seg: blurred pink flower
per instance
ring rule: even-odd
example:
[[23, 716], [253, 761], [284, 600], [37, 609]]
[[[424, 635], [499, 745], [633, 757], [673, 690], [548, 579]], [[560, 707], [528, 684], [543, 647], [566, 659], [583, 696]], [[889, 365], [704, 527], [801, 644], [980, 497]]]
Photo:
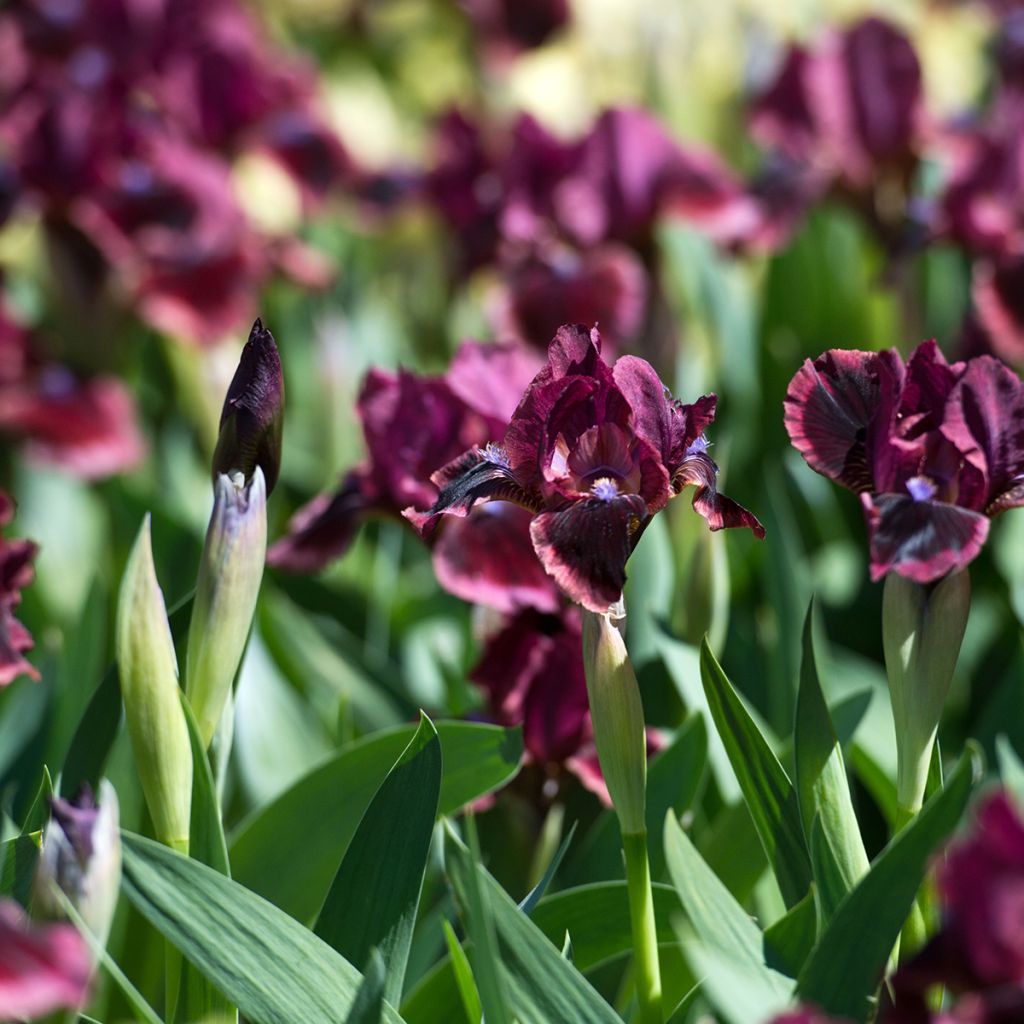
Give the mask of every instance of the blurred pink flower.
[[[5, 686], [22, 674], [37, 679], [39, 673], [22, 655], [34, 645], [29, 632], [14, 616], [14, 609], [21, 600], [21, 590], [32, 582], [34, 571], [32, 564], [38, 549], [32, 541], [6, 539], [0, 533], [0, 687]], [[0, 529], [8, 525], [14, 515], [14, 505], [9, 497], [0, 490]]]

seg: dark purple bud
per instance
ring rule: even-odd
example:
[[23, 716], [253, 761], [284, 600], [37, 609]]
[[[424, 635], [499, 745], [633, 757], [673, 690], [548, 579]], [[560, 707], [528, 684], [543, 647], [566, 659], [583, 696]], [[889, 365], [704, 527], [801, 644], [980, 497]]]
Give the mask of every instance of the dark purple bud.
[[221, 416], [219, 437], [213, 458], [213, 475], [241, 472], [248, 481], [257, 466], [262, 469], [269, 495], [277, 480], [280, 466], [283, 419], [284, 385], [279, 354], [271, 332], [257, 318], [241, 355], [239, 365], [229, 387]]

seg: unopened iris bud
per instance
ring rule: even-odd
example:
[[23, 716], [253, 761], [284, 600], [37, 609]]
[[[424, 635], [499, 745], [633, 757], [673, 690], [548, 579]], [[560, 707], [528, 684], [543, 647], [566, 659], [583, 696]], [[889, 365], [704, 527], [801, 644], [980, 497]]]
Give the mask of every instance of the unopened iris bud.
[[156, 577], [152, 553], [149, 515], [143, 522], [126, 567], [119, 596], [116, 633], [117, 661], [126, 718], [140, 780], [158, 840], [182, 852], [188, 852], [193, 764], [189, 737], [181, 702], [176, 659], [162, 592]]
[[73, 800], [52, 799], [50, 822], [46, 827], [35, 882], [35, 907], [50, 917], [63, 917], [63, 912], [55, 889], [61, 890], [101, 944], [106, 941], [117, 900], [121, 871], [121, 853], [119, 833], [119, 807], [115, 791], [108, 781], [101, 784], [99, 804], [89, 788], [85, 786]]
[[193, 710], [204, 745], [209, 748], [224, 708], [247, 641], [262, 578], [267, 543], [266, 494], [263, 471], [258, 465], [248, 483], [240, 472], [216, 476], [214, 506], [205, 542], [190, 626], [186, 666], [186, 693]]
[[638, 682], [627, 653], [623, 638], [610, 613], [596, 613], [583, 609], [583, 657], [595, 744], [602, 773], [623, 834], [634, 835], [645, 833], [645, 795], [647, 756], [645, 723]]
[[221, 414], [219, 436], [213, 458], [213, 474], [215, 482], [219, 476], [240, 472], [247, 482], [252, 478], [257, 466], [262, 469], [268, 496], [275, 486], [280, 468], [283, 416], [284, 388], [280, 357], [271, 332], [257, 319], [253, 326], [228, 391]]
[[904, 821], [915, 815], [922, 805], [936, 733], [964, 636], [970, 605], [970, 583], [967, 570], [962, 570], [929, 585], [919, 584], [892, 572], [887, 575], [883, 593], [883, 645], [897, 740], [897, 799], [900, 815]]

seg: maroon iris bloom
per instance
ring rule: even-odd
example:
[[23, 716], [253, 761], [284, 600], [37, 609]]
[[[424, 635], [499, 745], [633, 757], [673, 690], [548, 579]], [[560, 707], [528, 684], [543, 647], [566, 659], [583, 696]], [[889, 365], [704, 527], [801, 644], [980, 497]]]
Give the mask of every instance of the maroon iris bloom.
[[923, 119], [921, 70], [912, 46], [904, 34], [880, 17], [866, 18], [841, 33], [827, 33], [810, 50], [795, 45], [785, 57], [774, 80], [753, 104], [752, 130], [763, 143], [797, 160], [819, 165], [857, 191], [889, 175], [905, 183], [916, 165]]
[[425, 534], [429, 534], [444, 515], [467, 516], [478, 502], [497, 499], [519, 503], [533, 514], [530, 530], [534, 548], [545, 569], [569, 597], [593, 611], [604, 612], [619, 599], [626, 579], [625, 564], [647, 521], [686, 485], [696, 485], [693, 504], [713, 529], [745, 525], [762, 538], [764, 530], [753, 515], [716, 490], [717, 467], [708, 454], [704, 430], [714, 420], [715, 396], [708, 394], [690, 406], [671, 399], [652, 367], [642, 359], [626, 355], [610, 367], [601, 357], [599, 332], [578, 326], [561, 328], [550, 345], [547, 363], [530, 384], [513, 415], [500, 445], [476, 446], [436, 471], [432, 478], [441, 493], [425, 513], [409, 507], [404, 514]]
[[[529, 352], [512, 344], [491, 345], [467, 342], [460, 346], [446, 375], [427, 378], [402, 369], [396, 373], [374, 368], [366, 376], [357, 405], [367, 449], [367, 460], [347, 474], [333, 493], [320, 495], [295, 514], [287, 535], [270, 548], [268, 563], [285, 571], [314, 572], [345, 553], [360, 523], [372, 515], [398, 516], [408, 505], [429, 505], [437, 498], [437, 489], [429, 481], [430, 473], [472, 445], [481, 445], [499, 439], [520, 395], [536, 370], [538, 360]], [[552, 610], [556, 603], [549, 582], [525, 542], [527, 558], [512, 557], [526, 531], [506, 530], [507, 524], [521, 518], [519, 509], [504, 509], [484, 517], [475, 517], [471, 529], [479, 525], [479, 533], [466, 532], [458, 543], [441, 535], [435, 550], [435, 564], [444, 586], [468, 600], [480, 600], [502, 611], [521, 606], [521, 596], [533, 594], [531, 602]], [[492, 556], [478, 563], [466, 559], [471, 550]]]
[[465, 9], [482, 41], [498, 59], [513, 56], [519, 52], [541, 46], [568, 23], [570, 15], [568, 0], [461, 0], [461, 6]]
[[84, 940], [75, 927], [69, 924], [31, 926], [20, 907], [12, 900], [2, 900], [0, 904], [0, 1020], [13, 1020], [42, 1017], [58, 1009], [81, 1007], [87, 998], [89, 981], [92, 971], [92, 959]]
[[964, 567], [978, 554], [988, 534], [990, 517], [1024, 503], [1024, 384], [1008, 367], [986, 355], [949, 365], [933, 340], [919, 345], [906, 364], [894, 349], [876, 353], [834, 350], [804, 365], [791, 382], [785, 402], [785, 422], [791, 441], [813, 469], [860, 494], [869, 530], [872, 579], [877, 580], [892, 570], [923, 585]]
[[985, 341], [996, 355], [1017, 366], [1024, 366], [1024, 256], [1020, 255], [993, 261], [982, 260], [974, 263], [972, 293], [977, 324], [983, 332]]
[[[38, 547], [30, 541], [5, 539], [0, 534], [0, 687], [5, 686], [22, 674], [38, 679], [38, 673], [24, 657], [24, 652], [32, 648], [33, 642], [28, 630], [14, 617], [14, 610], [21, 599], [21, 590], [30, 584], [34, 576], [33, 562]], [[0, 491], [0, 528], [5, 527], [13, 517], [14, 505], [7, 495]]]
[[37, 338], [8, 318], [0, 305], [0, 431], [24, 441], [31, 458], [54, 465], [87, 479], [97, 479], [134, 469], [144, 455], [145, 447], [138, 427], [135, 404], [125, 386], [115, 378], [101, 375], [83, 381], [64, 368], [42, 360], [37, 350]]

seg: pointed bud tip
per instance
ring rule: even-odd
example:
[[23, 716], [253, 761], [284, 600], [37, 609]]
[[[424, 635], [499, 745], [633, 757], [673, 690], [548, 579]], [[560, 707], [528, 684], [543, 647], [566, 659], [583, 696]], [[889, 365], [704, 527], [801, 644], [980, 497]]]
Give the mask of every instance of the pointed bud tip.
[[280, 465], [284, 387], [280, 356], [272, 334], [257, 317], [241, 354], [238, 366], [227, 392], [220, 421], [220, 433], [213, 460], [213, 476], [240, 471], [249, 479], [257, 465], [262, 468], [269, 494], [276, 482]]

